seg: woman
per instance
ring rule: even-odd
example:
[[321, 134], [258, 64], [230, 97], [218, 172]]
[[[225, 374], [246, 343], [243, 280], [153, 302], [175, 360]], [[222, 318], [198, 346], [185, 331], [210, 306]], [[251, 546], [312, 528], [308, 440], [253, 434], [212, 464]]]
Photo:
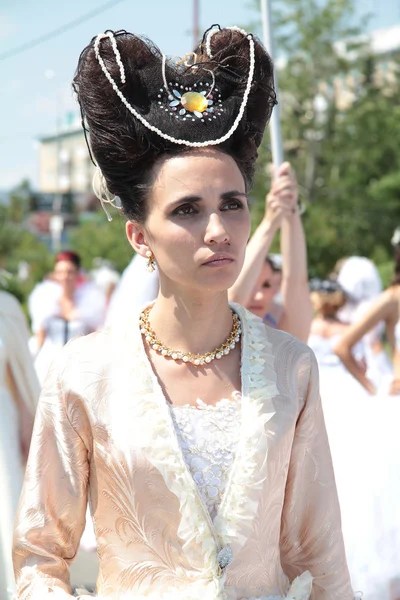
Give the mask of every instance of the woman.
[[259, 145], [275, 99], [271, 61], [259, 42], [237, 28], [209, 30], [199, 48], [181, 64], [166, 60], [150, 42], [126, 32], [100, 34], [82, 53], [74, 83], [90, 136], [90, 146], [110, 190], [103, 199], [119, 196], [127, 219], [127, 236], [135, 251], [159, 269], [160, 290], [156, 301], [139, 314], [128, 313], [122, 326], [72, 341], [50, 372], [42, 396], [15, 534], [14, 559], [18, 583], [17, 598], [70, 596], [68, 562], [74, 556], [84, 524], [86, 502], [89, 497], [96, 530], [100, 563], [97, 593], [101, 598], [242, 598], [346, 600], [353, 598], [346, 566], [333, 473], [319, 399], [315, 359], [306, 346], [286, 334], [266, 328], [262, 321], [238, 305], [228, 306], [227, 292], [241, 271], [250, 228], [247, 194]]
[[394, 277], [388, 289], [381, 293], [359, 320], [355, 322], [338, 342], [335, 348], [336, 353], [348, 370], [363, 387], [371, 394], [375, 394], [377, 390], [377, 385], [359, 365], [353, 359], [352, 348], [365, 336], [374, 331], [382, 321], [385, 325], [387, 338], [393, 354], [393, 372], [390, 378], [389, 394], [395, 395], [400, 393], [400, 309], [400, 241], [395, 246], [395, 272]]
[[[311, 311], [308, 293], [306, 249], [304, 236], [297, 204], [297, 184], [294, 176], [291, 172], [289, 162], [282, 165], [267, 197], [267, 209], [265, 217], [247, 246], [245, 262], [240, 276], [228, 293], [229, 300], [242, 304], [253, 313], [264, 319], [268, 325], [287, 331], [302, 340], [307, 341], [311, 319]], [[131, 263], [123, 274], [122, 280], [113, 297], [106, 321], [108, 326], [124, 316], [124, 307], [134, 302], [141, 308], [146, 300], [154, 300], [158, 292], [158, 273], [146, 274], [142, 257], [136, 254]], [[285, 255], [266, 255], [279, 228], [282, 230], [282, 246]], [[283, 282], [283, 299], [281, 292]]]
[[[339, 389], [348, 391], [350, 386], [352, 394], [356, 393], [364, 395], [364, 391], [360, 385], [354, 381], [334, 352], [335, 346], [349, 328], [349, 324], [342, 321], [339, 317], [342, 308], [346, 305], [347, 297], [340, 285], [332, 280], [325, 280], [313, 279], [310, 283], [311, 292], [310, 296], [314, 314], [308, 344], [313, 350], [316, 356], [320, 370], [320, 384], [323, 401], [330, 394], [336, 395]], [[353, 348], [353, 354], [361, 369], [366, 369], [365, 362], [365, 347], [361, 340], [357, 347]]]
[[[349, 571], [354, 589], [364, 590], [364, 600], [397, 600], [394, 584], [400, 573], [398, 558], [400, 550], [400, 517], [397, 500], [400, 489], [400, 446], [397, 429], [400, 418], [400, 406], [397, 399], [371, 397], [361, 384], [349, 372], [334, 351], [352, 330], [351, 326], [342, 322], [338, 317], [347, 301], [346, 296], [336, 282], [323, 282], [313, 281], [311, 295], [315, 313], [309, 343], [316, 355], [320, 370], [320, 389], [342, 515], [342, 525]], [[351, 348], [351, 361], [363, 377], [367, 377], [367, 365], [364, 333], [360, 333], [357, 342]]]
[[[249, 242], [243, 269], [229, 293], [230, 300], [240, 303], [253, 313], [265, 319], [268, 325], [286, 331], [306, 343], [310, 331], [312, 312], [309, 298], [306, 243], [298, 203], [298, 188], [296, 178], [288, 162], [280, 166], [266, 199], [266, 209], [265, 216]], [[267, 255], [276, 232], [281, 229], [282, 265], [278, 269]], [[282, 296], [281, 302], [274, 301], [280, 291]]]
[[95, 284], [83, 280], [80, 272], [81, 258], [73, 251], [62, 251], [56, 255], [54, 269], [51, 279], [39, 284], [33, 291], [29, 299], [29, 307], [32, 319], [32, 326], [36, 340], [36, 351], [35, 368], [42, 385], [55, 354], [73, 337], [95, 331], [104, 321], [106, 305], [105, 296]]
[[277, 328], [282, 315], [283, 309], [281, 298], [282, 270], [282, 257], [278, 254], [267, 255], [250, 300], [250, 304], [246, 304], [246, 307], [249, 311], [263, 319], [266, 323], [274, 328]]
[[0, 427], [0, 479], [1, 483], [0, 504], [0, 598], [7, 598], [7, 590], [14, 591], [14, 580], [10, 547], [11, 547], [13, 523], [22, 486], [23, 468], [27, 458], [32, 432], [34, 414], [39, 395], [39, 387], [28, 348], [28, 330], [25, 317], [17, 300], [7, 292], [0, 290], [0, 404], [1, 408]]
[[[361, 320], [378, 297], [382, 290], [382, 282], [378, 270], [372, 261], [365, 257], [353, 256], [344, 260], [338, 273], [337, 280], [346, 294], [347, 300], [345, 304], [340, 310], [338, 315], [341, 320], [348, 324], [353, 324]], [[384, 349], [382, 339], [385, 327], [381, 321], [363, 337], [363, 341], [367, 370], [366, 375], [378, 386], [391, 374], [391, 368], [390, 360]]]

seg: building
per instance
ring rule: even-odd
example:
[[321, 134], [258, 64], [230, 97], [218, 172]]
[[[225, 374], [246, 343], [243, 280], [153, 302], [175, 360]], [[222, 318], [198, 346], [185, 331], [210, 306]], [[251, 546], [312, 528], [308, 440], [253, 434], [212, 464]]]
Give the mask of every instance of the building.
[[92, 181], [95, 168], [90, 159], [81, 125], [69, 115], [67, 124], [63, 126], [57, 134], [43, 137], [39, 141], [39, 192], [47, 194], [72, 194], [76, 202], [85, 204], [85, 198], [92, 195]]
[[54, 250], [60, 246], [62, 237], [70, 227], [76, 226], [79, 221], [79, 213], [97, 209], [98, 202], [93, 193], [92, 184], [95, 167], [91, 161], [80, 122], [74, 115], [69, 114], [60, 126], [58, 133], [40, 138], [39, 143], [39, 190], [32, 194], [31, 201], [32, 212], [27, 227], [47, 243], [51, 244]]

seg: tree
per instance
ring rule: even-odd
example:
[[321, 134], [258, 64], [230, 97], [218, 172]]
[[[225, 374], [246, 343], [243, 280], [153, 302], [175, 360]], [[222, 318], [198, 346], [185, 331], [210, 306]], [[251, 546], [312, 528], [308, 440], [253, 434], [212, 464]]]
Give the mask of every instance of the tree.
[[69, 246], [81, 255], [83, 267], [88, 270], [93, 269], [93, 260], [96, 258], [104, 258], [112, 262], [116, 269], [121, 272], [129, 263], [133, 255], [133, 251], [126, 237], [125, 228], [125, 219], [113, 210], [113, 222], [108, 222], [103, 211], [99, 211], [91, 220], [81, 222], [69, 235]]
[[[274, 32], [282, 66], [278, 70], [283, 135], [286, 159], [291, 161], [297, 173], [303, 199], [308, 204], [304, 220], [308, 246], [310, 275], [327, 275], [339, 257], [354, 254], [361, 254], [387, 263], [391, 256], [390, 239], [392, 230], [399, 221], [399, 160], [397, 142], [400, 131], [399, 108], [396, 103], [400, 89], [398, 81], [393, 80], [390, 85], [383, 85], [376, 80], [376, 58], [372, 55], [360, 34], [365, 32], [366, 19], [356, 28], [350, 26], [354, 12], [354, 0], [275, 0]], [[269, 156], [269, 140], [267, 134], [260, 155], [260, 168], [254, 191], [256, 214], [260, 215], [264, 202], [266, 187], [265, 164]], [[338, 95], [339, 87], [348, 88]]]

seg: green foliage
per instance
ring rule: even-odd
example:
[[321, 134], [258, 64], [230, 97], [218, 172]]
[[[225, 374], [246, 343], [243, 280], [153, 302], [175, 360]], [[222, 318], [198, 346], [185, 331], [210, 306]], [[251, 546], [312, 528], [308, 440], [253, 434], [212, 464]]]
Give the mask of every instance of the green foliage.
[[[364, 33], [366, 18], [357, 28], [349, 27], [354, 13], [354, 0], [276, 0], [274, 18], [275, 45], [283, 62], [283, 67], [278, 69], [279, 97], [286, 160], [291, 162], [297, 173], [302, 197], [307, 205], [307, 211], [303, 218], [307, 239], [310, 275], [326, 276], [339, 258], [355, 254], [368, 256], [382, 264], [386, 281], [392, 254], [390, 240], [394, 229], [400, 222], [400, 155], [398, 149], [400, 134], [399, 77], [389, 85], [378, 85], [375, 80], [378, 64], [358, 35]], [[255, 225], [262, 216], [268, 180], [258, 177], [254, 191]], [[271, 160], [267, 133], [260, 154], [260, 173], [265, 173], [265, 164]], [[343, 106], [343, 94], [338, 103], [337, 89], [345, 83], [353, 99]], [[338, 50], [344, 40], [351, 40], [352, 56]]]
[[[6, 275], [0, 278], [0, 289], [3, 289], [14, 295], [22, 304], [25, 310], [28, 295], [33, 288], [52, 268], [52, 258], [48, 251], [47, 247], [42, 243], [31, 233], [24, 228], [22, 224], [13, 222], [9, 217], [10, 207], [0, 206], [0, 268], [6, 272]], [[23, 262], [28, 263], [29, 267], [28, 277], [25, 279], [20, 279], [18, 275], [19, 265]]]
[[83, 267], [88, 270], [93, 269], [93, 260], [98, 257], [105, 258], [111, 262], [118, 271], [122, 272], [132, 258], [133, 251], [127, 239], [125, 231], [125, 219], [114, 210], [112, 222], [108, 222], [103, 211], [98, 211], [90, 220], [82, 221], [79, 226], [72, 230], [69, 235], [69, 247], [81, 255]]

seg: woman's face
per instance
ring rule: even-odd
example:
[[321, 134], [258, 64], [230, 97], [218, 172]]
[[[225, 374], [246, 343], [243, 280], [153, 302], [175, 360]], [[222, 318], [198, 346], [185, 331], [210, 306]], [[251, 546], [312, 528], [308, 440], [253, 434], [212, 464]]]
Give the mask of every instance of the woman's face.
[[243, 264], [246, 246], [250, 232], [250, 218], [243, 176], [232, 158], [214, 149], [195, 151], [164, 160], [155, 167], [154, 182], [148, 202], [148, 214], [144, 226], [128, 223], [127, 228], [128, 237], [136, 250], [145, 257], [147, 250], [151, 249], [158, 267], [161, 284], [165, 292], [172, 291], [178, 287], [189, 289], [193, 292], [206, 290], [217, 292], [226, 290], [236, 281]]
[[66, 260], [61, 260], [56, 263], [54, 269], [53, 276], [54, 280], [58, 283], [65, 289], [69, 291], [73, 290], [77, 283], [79, 271], [75, 264], [70, 261]]
[[269, 263], [265, 261], [248, 304], [246, 307], [249, 311], [262, 318], [267, 314], [272, 300], [275, 294], [279, 292], [281, 281], [281, 273], [273, 271]]

